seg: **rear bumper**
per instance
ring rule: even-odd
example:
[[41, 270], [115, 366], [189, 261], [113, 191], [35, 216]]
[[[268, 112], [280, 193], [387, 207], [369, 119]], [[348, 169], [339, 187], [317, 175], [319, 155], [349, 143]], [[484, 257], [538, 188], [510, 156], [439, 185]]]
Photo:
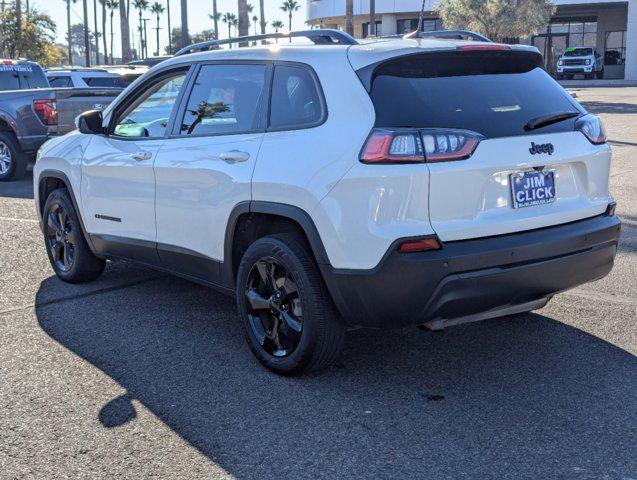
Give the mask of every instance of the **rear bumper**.
[[477, 316], [489, 317], [489, 312], [512, 311], [522, 305], [538, 303], [557, 293], [600, 278], [609, 273], [613, 265], [620, 232], [620, 222], [616, 216], [601, 215], [596, 217], [563, 225], [519, 233], [487, 238], [446, 243], [441, 250], [406, 254], [398, 254], [394, 245], [377, 268], [368, 271], [336, 270], [328, 266], [322, 268], [323, 275], [337, 307], [348, 323], [352, 325], [378, 328], [399, 327]]
[[55, 135], [45, 134], [43, 135], [23, 136], [18, 139], [22, 150], [25, 154], [30, 155], [35, 155], [41, 146], [47, 141]]

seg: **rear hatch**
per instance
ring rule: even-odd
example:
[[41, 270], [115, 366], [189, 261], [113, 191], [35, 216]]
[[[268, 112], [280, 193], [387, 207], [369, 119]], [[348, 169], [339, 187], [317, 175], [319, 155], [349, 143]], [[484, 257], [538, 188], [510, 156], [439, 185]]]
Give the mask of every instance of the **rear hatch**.
[[368, 87], [376, 112], [376, 128], [382, 131], [414, 132], [415, 142], [404, 142], [399, 145], [414, 145], [429, 171], [429, 214], [432, 227], [443, 242], [510, 233], [566, 223], [603, 213], [609, 203], [608, 180], [610, 164], [610, 150], [605, 144], [598, 120], [590, 115], [558, 84], [541, 67], [541, 56], [535, 51], [481, 45], [472, 48], [412, 54], [391, 59], [373, 67], [373, 73], [366, 69]]

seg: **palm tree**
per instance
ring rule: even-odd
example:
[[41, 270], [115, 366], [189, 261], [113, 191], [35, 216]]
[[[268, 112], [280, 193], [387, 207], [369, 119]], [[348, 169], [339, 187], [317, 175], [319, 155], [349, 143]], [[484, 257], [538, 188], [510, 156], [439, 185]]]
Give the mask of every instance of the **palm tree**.
[[[288, 13], [289, 23], [288, 22], [289, 31], [292, 31], [292, 21], [293, 13], [300, 9], [299, 3], [295, 0], [284, 0], [283, 4], [280, 7], [282, 11]], [[346, 0], [351, 1], [353, 0]]]
[[102, 34], [104, 54], [104, 60], [107, 65], [109, 63], [109, 59], [107, 47], [107, 36], [106, 25], [107, 21], [106, 4], [107, 0], [98, 0], [101, 5], [102, 9]]
[[66, 5], [67, 9], [67, 29], [68, 55], [69, 65], [73, 64], [72, 44], [71, 29], [71, 3], [77, 3], [77, 0], [65, 0]]
[[253, 7], [247, 3], [247, 0], [237, 0], [238, 8], [238, 32], [239, 36], [247, 36], [249, 33], [249, 9]]
[[191, 41], [188, 28], [188, 17], [187, 4], [187, 0], [181, 0], [181, 35], [182, 47], [189, 45]]
[[266, 24], [264, 10], [264, 0], [259, 0], [260, 15], [261, 33], [261, 34], [265, 34], [265, 30]]
[[158, 2], [155, 2], [151, 5], [150, 10], [151, 12], [156, 15], [156, 43], [157, 45], [156, 56], [159, 56], [160, 52], [160, 38], [159, 34], [160, 28], [160, 16], [166, 11], [162, 4]]
[[172, 54], [172, 33], [171, 28], [170, 7], [170, 0], [167, 0], [167, 17], [168, 39], [168, 54]]
[[259, 34], [258, 33], [257, 26], [258, 28], [258, 21], [259, 19], [257, 15], [253, 15], [252, 18], [253, 23], [254, 25], [255, 35]]
[[105, 3], [106, 6], [110, 12], [110, 63], [114, 65], [114, 28], [113, 23], [115, 10], [119, 7], [119, 0], [106, 0]]
[[141, 56], [143, 59], [145, 49], [145, 45], [143, 33], [143, 12], [148, 9], [149, 5], [148, 0], [133, 0], [133, 7], [138, 10], [139, 14], [139, 25], [138, 30], [140, 33]]
[[346, 33], [347, 33], [353, 36], [354, 35], [353, 16], [353, 0], [346, 0]]
[[236, 20], [236, 16], [232, 13], [229, 12], [222, 15], [221, 20], [228, 25], [228, 37], [231, 38], [232, 34], [231, 27], [235, 24]]
[[217, 6], [217, 0], [213, 0], [213, 12], [211, 18], [213, 21], [214, 25], [215, 39], [219, 40], [218, 22], [221, 17], [221, 15], [218, 11]]
[[272, 22], [271, 26], [275, 29], [275, 33], [278, 33], [279, 29], [280, 29], [284, 28], [284, 24], [283, 22], [279, 20], [276, 20]]
[[376, 36], [376, 23], [375, 4], [375, 0], [369, 0], [370, 2], [370, 23], [368, 31], [368, 35], [372, 36]]
[[118, 3], [119, 4], [120, 20], [121, 41], [122, 45], [122, 62], [125, 63], [131, 60], [130, 33], [129, 17], [130, 9], [130, 4], [128, 4], [128, 9], [125, 0], [119, 0]]
[[[275, 33], [278, 33], [280, 28], [281, 29], [284, 28], [284, 24], [283, 22], [279, 20], [274, 20], [271, 25], [275, 29]], [[275, 42], [278, 43], [278, 39], [279, 38], [275, 39]]]
[[98, 27], [97, 1], [93, 0], [94, 25], [95, 46], [96, 56], [96, 65], [100, 65], [99, 56], [99, 35], [100, 35]]
[[208, 14], [208, 16], [212, 21], [213, 19], [214, 39], [218, 40], [219, 36], [218, 35], [218, 22], [221, 18], [221, 14], [217, 11], [215, 14], [214, 9], [212, 14]]
[[83, 0], [83, 23], [85, 51], [85, 66], [89, 67], [91, 66], [90, 51], [89, 30], [88, 9], [87, 4], [87, 0]]

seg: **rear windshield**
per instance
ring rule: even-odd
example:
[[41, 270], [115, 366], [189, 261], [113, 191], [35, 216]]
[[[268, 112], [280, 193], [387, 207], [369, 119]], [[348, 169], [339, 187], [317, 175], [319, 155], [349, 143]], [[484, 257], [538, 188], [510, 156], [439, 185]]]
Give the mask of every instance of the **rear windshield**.
[[18, 64], [4, 65], [0, 65], [0, 90], [14, 90], [34, 88], [48, 88], [49, 84], [41, 68], [38, 66], [26, 64]]
[[575, 119], [568, 119], [528, 132], [523, 128], [530, 120], [556, 113], [571, 112], [584, 112], [576, 103], [538, 64], [539, 56], [506, 52], [442, 52], [407, 56], [379, 65], [373, 75], [370, 94], [376, 113], [376, 127], [449, 128], [471, 130], [489, 138], [522, 135], [528, 133], [564, 131], [573, 131]]
[[567, 57], [588, 56], [592, 55], [593, 51], [592, 52], [592, 48], [570, 48], [572, 49], [567, 49], [563, 56]]

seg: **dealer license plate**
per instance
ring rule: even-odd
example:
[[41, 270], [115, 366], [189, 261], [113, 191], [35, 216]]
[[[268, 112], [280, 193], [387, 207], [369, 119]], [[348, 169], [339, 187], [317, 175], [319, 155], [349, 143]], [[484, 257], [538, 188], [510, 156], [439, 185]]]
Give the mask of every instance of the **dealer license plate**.
[[554, 172], [549, 170], [538, 171], [510, 174], [510, 181], [514, 208], [519, 208], [550, 203], [555, 200], [555, 185]]

